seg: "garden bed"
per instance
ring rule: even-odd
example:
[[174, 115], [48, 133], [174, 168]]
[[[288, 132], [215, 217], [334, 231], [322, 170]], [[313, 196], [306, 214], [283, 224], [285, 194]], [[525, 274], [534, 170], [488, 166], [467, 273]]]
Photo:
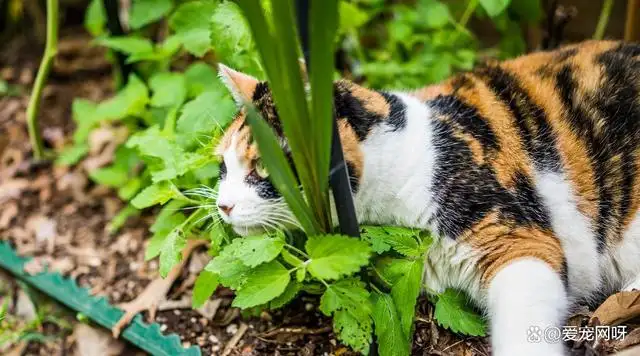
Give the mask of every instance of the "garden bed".
[[[124, 206], [113, 190], [93, 184], [87, 175], [87, 168], [103, 165], [112, 158], [112, 147], [118, 135], [108, 128], [92, 136], [90, 144], [96, 148], [83, 162], [69, 169], [51, 164], [36, 164], [32, 161], [24, 114], [28, 97], [27, 88], [31, 85], [39, 57], [38, 52], [27, 55], [28, 43], [17, 41], [9, 47], [21, 57], [12, 57], [12, 53], [3, 53], [4, 63], [0, 71], [15, 95], [0, 97], [0, 147], [3, 159], [0, 165], [0, 238], [9, 241], [20, 255], [36, 257], [25, 268], [36, 274], [44, 264], [76, 280], [80, 286], [89, 288], [94, 295], [105, 296], [112, 305], [133, 301], [154, 280], [159, 278], [157, 261], [144, 262], [144, 252], [153, 213], [130, 218], [116, 233], [109, 232], [109, 223]], [[255, 355], [272, 354], [295, 355], [350, 354], [349, 349], [339, 344], [331, 330], [330, 320], [317, 310], [317, 300], [304, 298], [281, 310], [253, 316], [241, 314], [239, 310], [231, 307], [232, 293], [226, 289], [220, 289], [202, 310], [191, 310], [191, 290], [195, 277], [208, 260], [204, 249], [195, 252], [168, 294], [169, 299], [161, 303], [155, 319], [163, 332], [178, 334], [184, 346], [198, 345], [204, 355], [239, 354]], [[113, 94], [110, 67], [101, 50], [88, 45], [89, 37], [63, 34], [60, 44], [60, 53], [45, 91], [40, 117], [41, 127], [46, 145], [60, 149], [72, 134], [71, 103], [75, 96], [97, 101]], [[489, 355], [486, 339], [481, 338], [460, 338], [437, 326], [432, 320], [433, 308], [422, 298], [418, 312], [413, 354]], [[70, 351], [76, 347], [74, 334], [70, 329], [62, 333], [45, 330], [43, 334], [60, 336], [29, 346], [28, 354], [50, 354], [51, 350]]]

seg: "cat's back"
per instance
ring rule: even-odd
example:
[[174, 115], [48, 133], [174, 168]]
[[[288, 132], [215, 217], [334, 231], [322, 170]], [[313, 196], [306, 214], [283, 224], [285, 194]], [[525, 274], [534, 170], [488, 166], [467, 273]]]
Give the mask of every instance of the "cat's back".
[[[471, 72], [459, 74], [446, 82], [419, 93], [435, 113], [434, 125], [441, 162], [435, 179], [440, 181], [436, 193], [442, 203], [439, 225], [450, 227], [449, 235], [455, 236], [474, 229], [491, 215], [519, 226], [532, 226], [543, 231], [553, 231], [562, 244], [570, 270], [592, 273], [594, 280], [577, 289], [592, 290], [600, 277], [596, 267], [601, 264], [615, 264], [635, 253], [640, 254], [640, 65], [640, 45], [606, 41], [590, 41], [548, 52], [538, 52], [500, 63], [488, 63]], [[459, 218], [458, 222], [450, 221], [448, 216]], [[614, 256], [603, 260], [603, 255]]]

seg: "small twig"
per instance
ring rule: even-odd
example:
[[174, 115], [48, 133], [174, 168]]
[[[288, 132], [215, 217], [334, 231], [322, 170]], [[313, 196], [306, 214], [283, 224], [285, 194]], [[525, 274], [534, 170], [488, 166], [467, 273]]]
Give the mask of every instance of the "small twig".
[[611, 12], [613, 6], [614, 0], [605, 0], [603, 5], [597, 25], [593, 38], [593, 39], [598, 40], [603, 39], [609, 19]]
[[268, 338], [280, 334], [294, 334], [311, 335], [322, 334], [327, 333], [332, 331], [332, 327], [330, 326], [314, 329], [302, 328], [304, 327], [296, 328], [278, 328], [264, 333], [259, 336], [264, 338]]
[[38, 126], [37, 115], [43, 89], [55, 57], [57, 53], [58, 37], [58, 19], [59, 7], [58, 0], [47, 0], [47, 30], [45, 50], [40, 65], [29, 101], [26, 114], [27, 126], [35, 160], [41, 160], [44, 156], [44, 148], [41, 135]]
[[248, 329], [248, 325], [242, 322], [238, 330], [234, 336], [227, 343], [221, 356], [228, 356], [235, 347], [245, 333]]

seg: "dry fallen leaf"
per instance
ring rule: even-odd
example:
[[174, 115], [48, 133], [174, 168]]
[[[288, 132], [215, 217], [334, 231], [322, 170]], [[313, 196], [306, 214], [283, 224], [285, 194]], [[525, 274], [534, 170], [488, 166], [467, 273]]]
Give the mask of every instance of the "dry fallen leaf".
[[24, 189], [26, 189], [29, 185], [28, 179], [12, 179], [0, 184], [0, 204], [1, 204], [10, 199], [14, 199], [19, 197]]
[[17, 294], [16, 309], [16, 316], [24, 321], [29, 322], [35, 320], [37, 317], [36, 307], [31, 299], [23, 289], [19, 289]]
[[637, 328], [633, 330], [627, 335], [622, 339], [615, 342], [616, 343], [612, 346], [618, 351], [626, 349], [626, 348], [640, 344], [640, 328]]
[[606, 299], [604, 303], [597, 308], [591, 319], [591, 324], [595, 324], [597, 319], [601, 325], [609, 325], [613, 326], [618, 325], [637, 316], [640, 316], [640, 291], [636, 290], [634, 291], [623, 291], [615, 294]]
[[50, 253], [53, 252], [54, 244], [55, 244], [56, 230], [57, 223], [53, 220], [43, 215], [37, 214], [29, 217], [26, 223], [26, 229], [34, 235], [36, 240], [37, 244], [46, 244], [47, 251]]

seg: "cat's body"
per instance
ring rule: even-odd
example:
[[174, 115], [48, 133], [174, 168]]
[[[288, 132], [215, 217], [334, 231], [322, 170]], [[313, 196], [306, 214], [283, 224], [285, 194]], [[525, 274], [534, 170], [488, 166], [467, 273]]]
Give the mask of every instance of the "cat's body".
[[[496, 355], [563, 355], [563, 343], [531, 342], [527, 334], [531, 327], [562, 326], [568, 309], [575, 301], [590, 300], [623, 288], [640, 287], [640, 70], [640, 46], [608, 42], [590, 42], [553, 52], [541, 52], [499, 64], [486, 65], [471, 73], [463, 73], [442, 84], [408, 93], [377, 92], [343, 81], [335, 83], [335, 103], [345, 155], [351, 172], [358, 221], [375, 224], [391, 224], [432, 230], [437, 237], [426, 259], [425, 282], [431, 292], [450, 287], [465, 289], [491, 319], [492, 347]], [[224, 209], [223, 218], [241, 232], [249, 232], [249, 217], [282, 203], [267, 180], [256, 177], [254, 166], [258, 155], [241, 114], [222, 140], [217, 152], [223, 156], [229, 174], [221, 181], [219, 203]], [[223, 67], [223, 75], [238, 100], [252, 100], [278, 132], [277, 117], [266, 85]]]

